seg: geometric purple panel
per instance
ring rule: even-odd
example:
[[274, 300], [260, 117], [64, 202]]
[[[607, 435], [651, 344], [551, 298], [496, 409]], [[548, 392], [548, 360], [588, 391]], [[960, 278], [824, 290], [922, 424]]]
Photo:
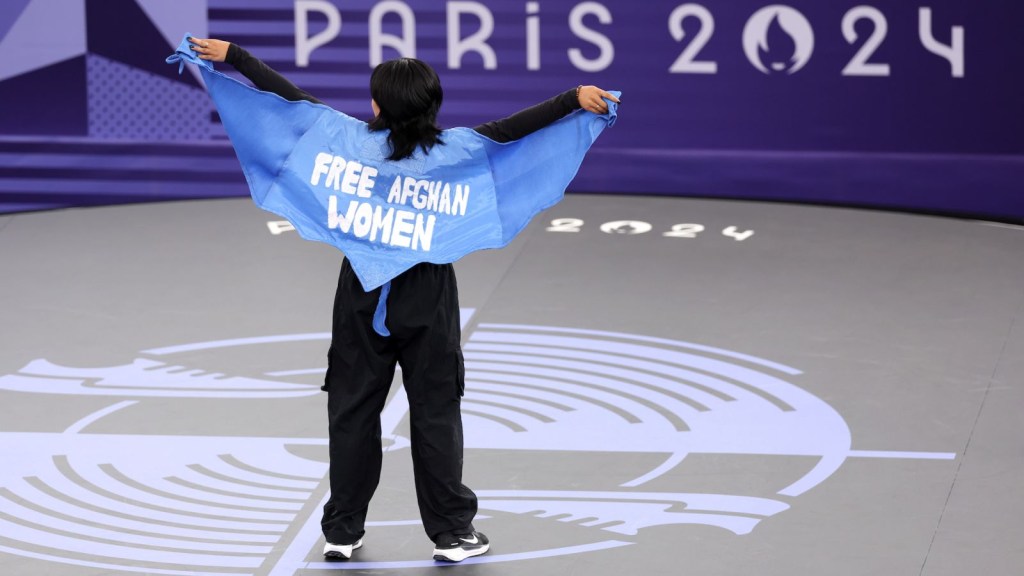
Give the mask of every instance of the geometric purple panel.
[[1, 41], [10, 28], [21, 14], [29, 0], [4, 0], [0, 5], [0, 39]]
[[125, 139], [151, 141], [208, 140], [221, 130], [212, 120], [213, 104], [205, 90], [172, 80], [90, 53], [87, 57], [88, 96], [88, 135], [93, 138], [106, 139]]
[[0, 134], [11, 135], [39, 135], [84, 136], [87, 130], [86, 101], [86, 56], [79, 56], [29, 72], [0, 82]]
[[[87, 49], [89, 53], [99, 55], [166, 78], [193, 86], [199, 86], [199, 82], [190, 74], [178, 75], [177, 67], [167, 65], [163, 60], [173, 52], [178, 39], [173, 46], [168, 42], [142, 9], [134, 0], [86, 0]], [[181, 30], [178, 34], [184, 34], [187, 30]]]

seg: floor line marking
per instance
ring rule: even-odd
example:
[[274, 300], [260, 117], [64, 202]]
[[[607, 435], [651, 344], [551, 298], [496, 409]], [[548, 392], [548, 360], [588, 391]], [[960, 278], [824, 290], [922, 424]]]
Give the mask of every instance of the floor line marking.
[[955, 460], [957, 455], [955, 452], [925, 452], [903, 451], [881, 451], [859, 450], [851, 450], [848, 455], [850, 457], [873, 458], [904, 459]]
[[97, 411], [79, 420], [62, 432], [65, 434], [76, 434], [80, 432], [86, 427], [104, 417], [112, 413], [137, 403], [138, 401], [132, 400], [120, 402]]

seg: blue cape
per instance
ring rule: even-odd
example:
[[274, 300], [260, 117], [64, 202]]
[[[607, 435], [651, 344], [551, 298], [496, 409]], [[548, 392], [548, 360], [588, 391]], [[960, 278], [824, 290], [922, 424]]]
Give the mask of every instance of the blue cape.
[[192, 52], [187, 33], [169, 63], [179, 63], [179, 73], [187, 61], [198, 65], [240, 162], [254, 200], [258, 206], [289, 220], [303, 238], [327, 243], [341, 248], [366, 291], [383, 286], [377, 330], [384, 335], [383, 316], [389, 281], [419, 262], [450, 263], [473, 251], [506, 246], [535, 215], [559, 201], [596, 137], [616, 120], [617, 106], [609, 101], [609, 113], [601, 116], [579, 110], [542, 129], [514, 142], [497, 143], [468, 128], [445, 129], [440, 137], [444, 143], [400, 161], [390, 161], [386, 132], [370, 132], [367, 124], [322, 104], [288, 101], [272, 93], [260, 91], [214, 70], [211, 63]]

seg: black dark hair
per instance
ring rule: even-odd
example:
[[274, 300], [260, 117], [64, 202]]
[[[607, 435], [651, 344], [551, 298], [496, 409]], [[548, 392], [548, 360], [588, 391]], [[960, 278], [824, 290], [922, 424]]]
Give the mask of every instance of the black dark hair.
[[443, 144], [440, 138], [441, 130], [436, 124], [436, 118], [443, 99], [443, 93], [437, 73], [426, 63], [413, 58], [402, 58], [381, 63], [373, 71], [370, 81], [371, 96], [380, 110], [379, 115], [368, 124], [371, 131], [389, 130], [388, 140], [391, 147], [390, 160], [399, 160], [411, 156], [418, 145], [426, 153], [436, 144]]

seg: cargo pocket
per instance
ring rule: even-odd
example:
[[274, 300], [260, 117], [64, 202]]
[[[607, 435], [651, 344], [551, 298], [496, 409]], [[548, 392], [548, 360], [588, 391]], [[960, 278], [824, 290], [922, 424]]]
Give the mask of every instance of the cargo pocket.
[[332, 372], [332, 366], [333, 348], [329, 348], [327, 356], [327, 369], [325, 373], [323, 386], [322, 384], [321, 388], [322, 391], [328, 391]]
[[457, 359], [457, 389], [459, 397], [463, 397], [465, 392], [465, 370], [463, 353], [461, 347], [456, 349]]

